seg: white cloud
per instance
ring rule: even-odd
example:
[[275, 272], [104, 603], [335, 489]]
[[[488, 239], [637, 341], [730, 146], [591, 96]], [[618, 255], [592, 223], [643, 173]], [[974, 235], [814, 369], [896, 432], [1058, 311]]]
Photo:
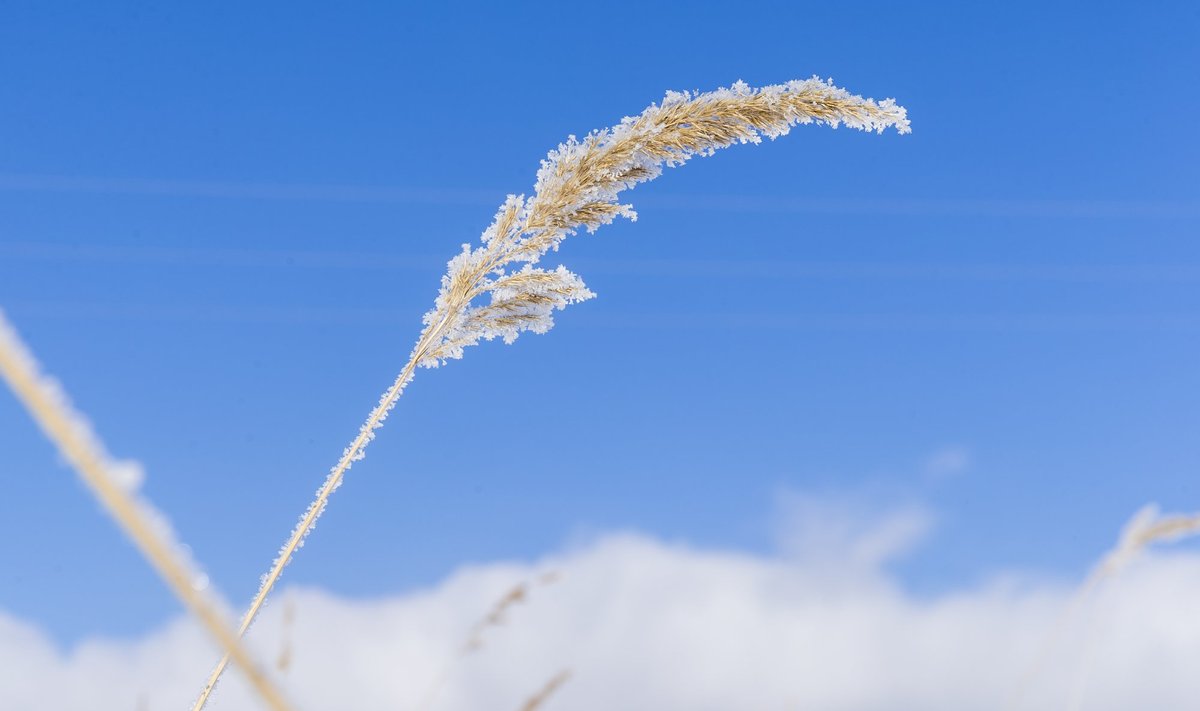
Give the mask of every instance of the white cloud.
[[[316, 589], [289, 589], [283, 596], [294, 609], [294, 621], [285, 633], [283, 600], [274, 601], [252, 632], [252, 645], [272, 660], [289, 639], [293, 660], [282, 680], [302, 710], [414, 710], [472, 626], [514, 584], [554, 569], [562, 574], [555, 583], [532, 585], [527, 599], [509, 610], [503, 625], [487, 630], [484, 647], [448, 667], [445, 686], [431, 710], [454, 711], [514, 710], [559, 670], [570, 667], [574, 676], [544, 708], [577, 711], [706, 711], [798, 709], [915, 711], [1067, 708], [1078, 686], [1086, 709], [1191, 709], [1200, 693], [1194, 661], [1200, 657], [1200, 555], [1150, 555], [1133, 564], [1086, 604], [1070, 607], [1071, 590], [1055, 582], [998, 580], [928, 599], [909, 594], [880, 565], [926, 529], [927, 516], [914, 508], [870, 521], [836, 514], [801, 529], [800, 541], [820, 541], [821, 556], [766, 557], [692, 548], [629, 534], [611, 534], [533, 564], [497, 564], [467, 567], [429, 591], [369, 600], [344, 599]], [[131, 711], [186, 708], [216, 654], [198, 629], [182, 619], [133, 641], [91, 640], [63, 652], [29, 623], [0, 615], [0, 709]], [[232, 673], [213, 699], [212, 711], [238, 711], [259, 708]], [[1032, 668], [1023, 705], [1007, 705]], [[801, 500], [794, 513], [816, 516], [814, 500]], [[830, 565], [840, 558], [853, 575]]]

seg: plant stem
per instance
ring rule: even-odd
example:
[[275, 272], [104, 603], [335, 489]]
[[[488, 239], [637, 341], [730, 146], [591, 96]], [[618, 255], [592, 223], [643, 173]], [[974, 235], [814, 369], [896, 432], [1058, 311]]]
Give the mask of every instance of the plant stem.
[[48, 391], [45, 380], [37, 371], [31, 357], [25, 356], [14, 331], [10, 333], [2, 314], [0, 314], [0, 371], [16, 395], [43, 431], [75, 469], [128, 537], [174, 593], [225, 650], [225, 659], [234, 659], [258, 694], [276, 711], [289, 711], [290, 707], [282, 695], [253, 661], [236, 634], [227, 626], [222, 616], [202, 592], [195, 587], [188, 566], [179, 560], [146, 516], [144, 509], [127, 490], [112, 479], [103, 453], [80, 431], [77, 417]]

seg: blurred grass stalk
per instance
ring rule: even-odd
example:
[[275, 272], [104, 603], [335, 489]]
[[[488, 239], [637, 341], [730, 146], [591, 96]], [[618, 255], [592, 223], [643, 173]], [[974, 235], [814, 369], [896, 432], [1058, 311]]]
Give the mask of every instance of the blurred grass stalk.
[[[1033, 658], [1012, 688], [1004, 708], [1014, 710], [1021, 708], [1025, 699], [1031, 691], [1038, 674], [1044, 671], [1048, 660], [1052, 657], [1066, 634], [1068, 626], [1101, 585], [1118, 577], [1123, 570], [1149, 547], [1155, 544], [1176, 542], [1200, 534], [1200, 513], [1180, 514], [1164, 514], [1156, 504], [1147, 504], [1137, 511], [1122, 528], [1115, 545], [1098, 560], [1087, 577], [1074, 592], [1039, 646]], [[1084, 656], [1066, 708], [1070, 711], [1076, 711], [1083, 706], [1083, 697], [1092, 662], [1093, 644], [1084, 644]], [[1089, 636], [1095, 632], [1094, 628], [1087, 631]]]
[[289, 711], [290, 707], [281, 693], [253, 660], [221, 613], [216, 594], [208, 589], [208, 579], [191, 561], [185, 549], [177, 542], [166, 517], [136, 492], [140, 477], [130, 473], [134, 465], [113, 459], [84, 417], [75, 410], [59, 384], [41, 371], [38, 362], [0, 310], [0, 372], [20, 402], [133, 544], [156, 571], [176, 596], [243, 671], [254, 689], [275, 711]]

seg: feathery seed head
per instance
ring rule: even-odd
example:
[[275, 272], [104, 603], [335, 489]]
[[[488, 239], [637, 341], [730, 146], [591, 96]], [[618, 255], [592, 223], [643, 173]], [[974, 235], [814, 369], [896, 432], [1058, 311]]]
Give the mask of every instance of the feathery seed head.
[[[412, 353], [417, 363], [431, 368], [462, 355], [465, 347], [498, 337], [511, 344], [524, 330], [542, 334], [553, 325], [552, 311], [594, 296], [575, 275], [560, 267], [553, 272], [530, 269], [548, 252], [557, 249], [562, 240], [582, 228], [590, 233], [619, 216], [637, 219], [631, 205], [619, 203], [619, 193], [659, 176], [663, 168], [678, 166], [695, 156], [708, 156], [720, 148], [782, 136], [795, 124], [817, 122], [879, 132], [890, 126], [905, 134], [910, 130], [905, 110], [890, 99], [878, 103], [861, 98], [816, 77], [755, 89], [741, 81], [709, 93], [668, 91], [661, 102], [611, 128], [591, 132], [581, 139], [571, 135], [541, 162], [532, 197], [509, 195], [474, 249], [467, 245], [450, 263], [433, 310], [424, 316], [426, 331]], [[488, 293], [492, 300], [484, 306], [473, 302]], [[525, 265], [519, 272], [507, 271], [514, 261]]]

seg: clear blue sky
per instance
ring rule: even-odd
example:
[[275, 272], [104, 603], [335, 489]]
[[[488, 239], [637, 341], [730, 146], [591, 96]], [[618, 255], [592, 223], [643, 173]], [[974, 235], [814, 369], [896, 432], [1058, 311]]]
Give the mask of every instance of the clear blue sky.
[[[1200, 6], [1193, 3], [997, 3], [629, 4], [403, 7], [399, 3], [281, 4], [17, 3], [0, 12], [0, 303], [117, 453], [146, 463], [148, 495], [168, 513], [225, 593], [242, 602], [332, 463], [405, 359], [449, 257], [480, 234], [506, 193], [529, 190], [540, 157], [569, 134], [609, 125], [673, 90], [774, 83], [818, 74], [865, 96], [895, 97], [910, 110], [914, 134], [881, 136], [804, 126], [774, 144], [735, 148], [689, 165], [629, 194], [642, 218], [568, 241], [559, 256], [601, 297], [563, 312], [551, 334], [480, 347], [442, 371], [422, 371], [284, 579], [362, 596], [430, 584], [465, 562], [536, 556], [598, 531], [631, 528], [704, 546], [771, 551], [773, 503], [782, 490], [821, 491], [926, 503], [939, 518], [934, 538], [900, 567], [912, 587], [935, 592], [1008, 567], [1077, 576], [1133, 510], [1149, 500], [1180, 511], [1200, 508], [1200, 152], [1195, 129]], [[0, 607], [41, 623], [60, 639], [144, 631], [177, 610], [171, 599], [5, 392], [0, 395], [0, 451], [5, 492], [0, 519]], [[968, 453], [969, 464], [953, 475], [933, 476], [924, 462], [946, 447]]]

